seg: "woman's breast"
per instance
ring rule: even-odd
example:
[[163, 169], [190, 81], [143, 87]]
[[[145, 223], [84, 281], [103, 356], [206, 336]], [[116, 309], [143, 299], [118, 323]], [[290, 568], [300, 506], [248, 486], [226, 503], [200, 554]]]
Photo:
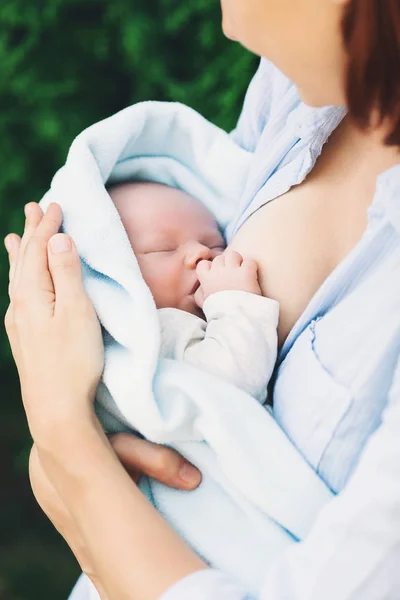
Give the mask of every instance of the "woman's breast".
[[[235, 236], [230, 246], [244, 256], [256, 260], [259, 268], [258, 274], [262, 291], [264, 295], [280, 302], [280, 316], [278, 332], [281, 347], [289, 332], [316, 292], [346, 252], [344, 242], [338, 247], [338, 233], [334, 219], [326, 204], [322, 210], [321, 201], [317, 202], [314, 195], [308, 195], [305, 187], [299, 186], [277, 199], [265, 205], [250, 217]], [[364, 221], [354, 236], [353, 244], [357, 242], [365, 225]]]
[[288, 334], [315, 294], [327, 277], [335, 268], [354, 248], [362, 237], [367, 225], [367, 211], [374, 193], [373, 180], [355, 178], [354, 183], [334, 173], [325, 173], [324, 168], [318, 164], [307, 179], [281, 196], [267, 203], [247, 220], [229, 245], [246, 257], [253, 258], [258, 262], [260, 284], [264, 295], [280, 302], [279, 341], [281, 346]]

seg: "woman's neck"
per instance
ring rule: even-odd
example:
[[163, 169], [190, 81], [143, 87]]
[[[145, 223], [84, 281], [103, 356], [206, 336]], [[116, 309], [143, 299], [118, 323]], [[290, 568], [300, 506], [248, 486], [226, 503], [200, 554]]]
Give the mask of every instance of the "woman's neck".
[[400, 148], [396, 146], [389, 146], [384, 143], [390, 130], [386, 122], [364, 131], [347, 116], [337, 130], [337, 137], [336, 142], [346, 148], [359, 165], [365, 164], [374, 170], [377, 175], [400, 163]]

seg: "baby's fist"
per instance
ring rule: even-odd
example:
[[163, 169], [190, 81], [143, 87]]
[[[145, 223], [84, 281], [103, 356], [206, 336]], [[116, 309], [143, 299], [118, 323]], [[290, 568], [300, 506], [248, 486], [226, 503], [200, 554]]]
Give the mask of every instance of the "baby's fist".
[[197, 267], [197, 275], [199, 279], [200, 286], [195, 295], [195, 300], [199, 307], [202, 308], [203, 302], [212, 294], [220, 291], [233, 290], [249, 292], [258, 295], [262, 295], [258, 279], [258, 270], [256, 261], [249, 259], [244, 259], [238, 252], [228, 249], [224, 253], [218, 256], [212, 261], [202, 260]]

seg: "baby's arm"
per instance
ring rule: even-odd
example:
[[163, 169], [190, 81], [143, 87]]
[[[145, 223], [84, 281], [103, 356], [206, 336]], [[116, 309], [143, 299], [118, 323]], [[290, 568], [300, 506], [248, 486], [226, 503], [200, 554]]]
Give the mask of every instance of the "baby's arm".
[[174, 358], [204, 369], [221, 377], [244, 390], [263, 403], [267, 395], [267, 385], [272, 373], [276, 359], [277, 349], [277, 328], [279, 312], [279, 303], [262, 296], [257, 277], [257, 264], [253, 261], [246, 261], [236, 252], [228, 251], [211, 262], [203, 261], [199, 264], [197, 272], [201, 286], [196, 293], [196, 300], [206, 316], [207, 322], [190, 315], [186, 316], [186, 325], [177, 330], [174, 345]]

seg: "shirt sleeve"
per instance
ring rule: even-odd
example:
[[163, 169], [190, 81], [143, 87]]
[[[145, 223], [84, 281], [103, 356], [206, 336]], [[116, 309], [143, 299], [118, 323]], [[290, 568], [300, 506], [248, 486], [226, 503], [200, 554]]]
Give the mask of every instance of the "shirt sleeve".
[[[293, 546], [269, 568], [258, 600], [397, 600], [400, 596], [400, 363], [399, 362], [385, 413], [380, 427], [370, 439], [364, 451], [357, 468], [347, 486], [321, 513], [312, 531], [306, 540]], [[191, 574], [170, 588], [159, 600], [250, 600], [250, 596], [224, 574], [212, 569]]]
[[203, 307], [207, 322], [190, 315], [184, 317], [188, 325], [178, 327], [171, 317], [178, 316], [176, 310], [171, 314], [174, 309], [164, 309], [160, 312], [163, 343], [163, 356], [176, 359], [203, 369], [220, 377], [242, 389], [263, 403], [267, 396], [267, 385], [275, 366], [277, 351], [277, 329], [279, 314], [279, 305], [276, 301], [254, 294], [242, 291], [233, 290], [217, 292], [208, 297]]

